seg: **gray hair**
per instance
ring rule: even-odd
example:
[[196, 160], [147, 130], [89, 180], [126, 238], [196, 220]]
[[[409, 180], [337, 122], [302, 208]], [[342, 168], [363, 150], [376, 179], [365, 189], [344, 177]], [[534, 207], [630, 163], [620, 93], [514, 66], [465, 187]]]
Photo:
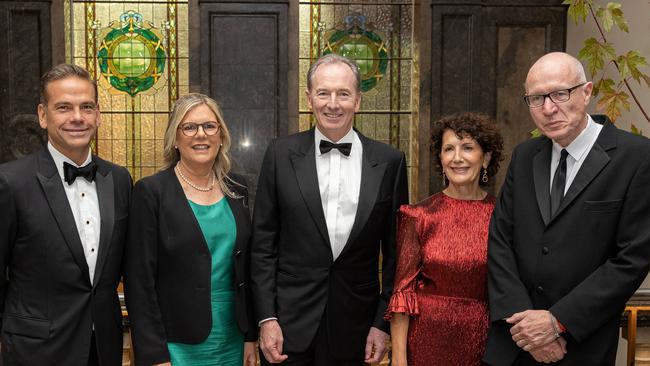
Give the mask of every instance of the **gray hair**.
[[361, 92], [361, 79], [359, 69], [357, 63], [353, 60], [347, 58], [334, 53], [330, 53], [322, 56], [315, 61], [311, 66], [307, 74], [307, 89], [311, 91], [312, 84], [312, 80], [315, 73], [320, 66], [326, 64], [334, 64], [341, 63], [347, 65], [351, 70], [354, 76], [355, 80], [355, 91], [360, 94]]

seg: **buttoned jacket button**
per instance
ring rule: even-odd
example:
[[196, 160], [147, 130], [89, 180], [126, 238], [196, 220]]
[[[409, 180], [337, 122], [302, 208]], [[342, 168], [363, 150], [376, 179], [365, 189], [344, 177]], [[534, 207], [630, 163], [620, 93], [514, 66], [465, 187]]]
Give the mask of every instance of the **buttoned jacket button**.
[[548, 254], [550, 250], [549, 249], [547, 246], [544, 246], [542, 249], [542, 253], [546, 255], [547, 254]]
[[544, 288], [542, 286], [538, 286], [536, 289], [536, 293], [538, 294], [542, 294], [544, 292]]

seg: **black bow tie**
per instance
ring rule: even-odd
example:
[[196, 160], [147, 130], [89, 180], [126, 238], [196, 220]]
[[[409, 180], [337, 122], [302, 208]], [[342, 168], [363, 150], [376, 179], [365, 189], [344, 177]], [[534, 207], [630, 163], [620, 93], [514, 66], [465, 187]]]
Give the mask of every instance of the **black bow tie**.
[[88, 181], [88, 182], [92, 182], [95, 178], [96, 173], [97, 169], [97, 165], [92, 161], [90, 163], [83, 167], [78, 168], [64, 161], [64, 178], [66, 182], [70, 185], [74, 182], [77, 177], [82, 177]]
[[321, 140], [319, 147], [321, 154], [329, 153], [333, 149], [338, 149], [340, 153], [346, 156], [349, 156], [351, 151], [352, 143], [333, 143], [329, 141], [325, 140]]

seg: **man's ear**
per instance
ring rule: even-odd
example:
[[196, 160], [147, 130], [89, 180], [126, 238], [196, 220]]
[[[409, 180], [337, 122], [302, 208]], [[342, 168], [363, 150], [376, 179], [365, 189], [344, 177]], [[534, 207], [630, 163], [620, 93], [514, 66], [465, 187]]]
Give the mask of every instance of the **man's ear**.
[[47, 125], [46, 112], [45, 110], [46, 106], [41, 103], [42, 104], [39, 104], [37, 108], [37, 112], [39, 120], [39, 124], [42, 129], [47, 129]]
[[308, 89], [305, 89], [305, 95], [306, 97], [309, 110], [312, 110], [312, 106], [310, 97], [310, 93]]

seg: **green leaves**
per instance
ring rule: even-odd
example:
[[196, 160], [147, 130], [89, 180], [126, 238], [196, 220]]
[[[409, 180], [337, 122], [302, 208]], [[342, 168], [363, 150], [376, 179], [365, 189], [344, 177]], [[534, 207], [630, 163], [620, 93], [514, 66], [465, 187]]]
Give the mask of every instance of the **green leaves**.
[[587, 67], [592, 77], [599, 71], [603, 69], [605, 65], [605, 61], [610, 61], [616, 58], [615, 50], [612, 45], [606, 42], [600, 42], [593, 37], [591, 37], [584, 41], [585, 46], [579, 51], [578, 57], [586, 61], [587, 63]]
[[618, 28], [627, 33], [629, 33], [628, 25], [626, 20], [623, 15], [622, 9], [620, 3], [609, 2], [606, 7], [599, 7], [596, 13], [597, 18], [600, 20], [605, 31], [609, 32], [612, 28], [614, 24], [618, 26]]
[[631, 133], [638, 135], [643, 136], [643, 132], [639, 129], [633, 124], [631, 124], [630, 129]]
[[[604, 7], [593, 0], [564, 0], [563, 5], [569, 5], [568, 15], [577, 25], [579, 21], [585, 23], [589, 17], [594, 21], [599, 35], [599, 38], [592, 37], [585, 40], [584, 46], [579, 52], [578, 57], [584, 61], [591, 76], [594, 81], [593, 96], [598, 97], [597, 108], [607, 114], [613, 122], [621, 116], [622, 109], [630, 110], [630, 97], [649, 123], [650, 117], [630, 86], [630, 78], [650, 88], [650, 75], [643, 72], [645, 67], [649, 66], [648, 61], [636, 50], [629, 51], [625, 54], [618, 55], [612, 44], [607, 41], [606, 33], [617, 27], [624, 32], [629, 33], [628, 23], [624, 16], [620, 2], [609, 2]], [[631, 128], [634, 133], [640, 133], [634, 125]], [[595, 77], [598, 73], [600, 78]]]
[[589, 13], [592, 2], [591, 0], [564, 0], [562, 4], [565, 5], [569, 5], [568, 15], [577, 25], [579, 18], [584, 24]]
[[602, 95], [600, 99], [597, 104], [597, 108], [604, 111], [613, 123], [620, 117], [622, 108], [624, 108], [629, 111], [630, 109], [629, 96], [626, 92], [618, 90], [611, 89], [609, 90], [603, 90]]
[[630, 76], [638, 82], [640, 83], [640, 79], [644, 76], [647, 84], [647, 76], [638, 69], [640, 67], [647, 67], [648, 65], [647, 60], [636, 51], [632, 50], [625, 55], [620, 55], [617, 59], [617, 61], [621, 78], [626, 78]]
[[606, 92], [610, 91], [614, 89], [615, 82], [610, 78], [602, 78], [600, 79], [594, 83], [594, 88], [593, 86], [592, 94], [595, 98], [600, 92]]

